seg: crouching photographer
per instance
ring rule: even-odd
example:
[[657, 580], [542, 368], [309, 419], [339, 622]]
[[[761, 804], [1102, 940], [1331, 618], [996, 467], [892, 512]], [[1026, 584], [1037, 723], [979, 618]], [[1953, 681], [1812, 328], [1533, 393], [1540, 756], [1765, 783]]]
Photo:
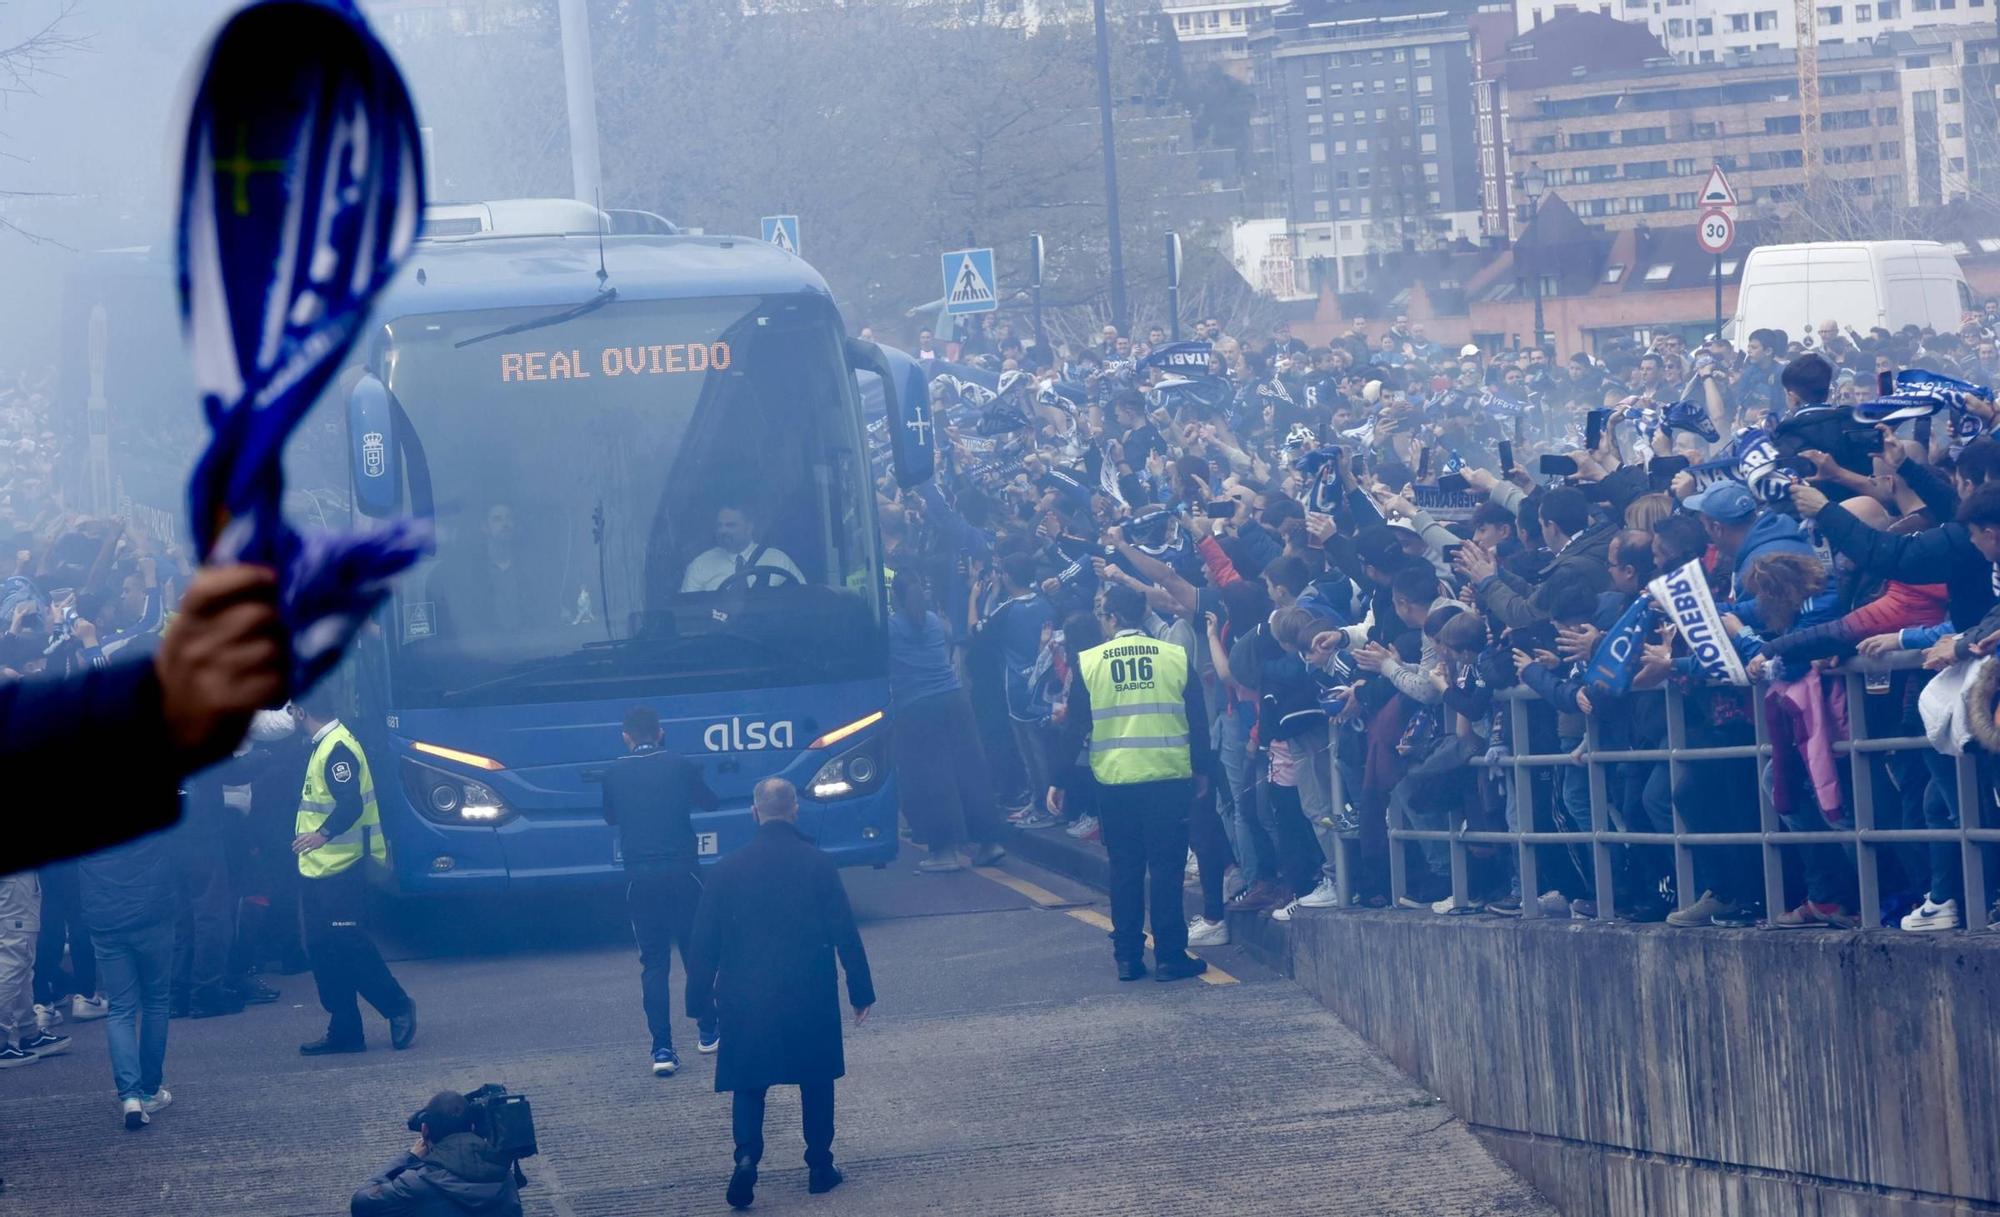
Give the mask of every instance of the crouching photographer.
[[503, 1087], [488, 1085], [468, 1095], [448, 1090], [439, 1092], [407, 1122], [419, 1135], [409, 1152], [354, 1194], [350, 1206], [351, 1217], [463, 1217], [466, 1213], [485, 1217], [519, 1217], [523, 1213], [518, 1187], [526, 1182], [517, 1161], [536, 1152], [531, 1114], [525, 1097], [507, 1095]]

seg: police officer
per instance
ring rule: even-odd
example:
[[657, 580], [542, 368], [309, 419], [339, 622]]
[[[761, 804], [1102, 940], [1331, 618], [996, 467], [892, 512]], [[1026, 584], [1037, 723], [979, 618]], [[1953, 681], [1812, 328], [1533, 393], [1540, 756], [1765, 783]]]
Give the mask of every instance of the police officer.
[[[1182, 894], [1191, 805], [1206, 790], [1211, 748], [1206, 732], [1189, 726], [1208, 723], [1198, 681], [1191, 676], [1184, 648], [1148, 637], [1142, 628], [1147, 612], [1144, 596], [1129, 585], [1111, 584], [1103, 593], [1100, 617], [1111, 640], [1083, 652], [1069, 690], [1060, 757], [1075, 758], [1088, 746], [1090, 774], [1096, 778], [1102, 840], [1109, 856], [1113, 949], [1120, 981], [1138, 980], [1146, 974], [1143, 958], [1146, 898], [1150, 881], [1156, 979], [1164, 982], [1200, 975], [1207, 963], [1188, 953]], [[1081, 766], [1073, 765], [1049, 792], [1050, 808], [1060, 811], [1066, 790], [1082, 782]]]
[[293, 847], [302, 881], [306, 943], [321, 1003], [331, 1019], [325, 1037], [300, 1046], [302, 1055], [358, 1053], [366, 1048], [356, 995], [363, 997], [390, 1023], [392, 1047], [407, 1049], [417, 1029], [414, 1003], [394, 978], [363, 926], [366, 891], [364, 859], [386, 864], [387, 856], [371, 774], [360, 744], [339, 719], [327, 692], [306, 696], [294, 710], [313, 744], [296, 819]]

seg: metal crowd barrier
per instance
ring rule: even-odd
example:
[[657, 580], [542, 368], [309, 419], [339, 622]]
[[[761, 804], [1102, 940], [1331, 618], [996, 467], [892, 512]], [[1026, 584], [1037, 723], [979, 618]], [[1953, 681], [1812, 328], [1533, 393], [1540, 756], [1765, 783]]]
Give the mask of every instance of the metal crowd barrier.
[[[1960, 924], [1973, 932], [1987, 928], [1989, 903], [1982, 846], [2000, 846], [2000, 829], [1981, 824], [1988, 793], [1981, 788], [1976, 755], [1954, 758], [1960, 823], [1956, 829], [1877, 828], [1877, 776], [1872, 765], [1853, 763], [1856, 756], [1931, 749], [1923, 736], [1875, 738], [1868, 734], [1866, 676], [1918, 668], [1922, 657], [1912, 651], [1876, 661], [1849, 659], [1836, 672], [1846, 683], [1851, 739], [1833, 744], [1850, 780], [1853, 828], [1793, 831], [1782, 823], [1762, 770], [1772, 756], [1762, 684], [1749, 686], [1756, 742], [1737, 746], [1689, 747], [1685, 695], [1674, 685], [1627, 695], [1665, 697], [1667, 746], [1653, 749], [1600, 749], [1596, 715], [1585, 716], [1586, 736], [1576, 753], [1526, 754], [1471, 760], [1476, 772], [1496, 765], [1507, 770], [1522, 831], [1474, 830], [1461, 819], [1451, 830], [1417, 829], [1391, 807], [1388, 834], [1392, 897], [1399, 900], [1408, 892], [1405, 842], [1444, 842], [1449, 846], [1451, 890], [1455, 903], [1470, 902], [1468, 846], [1512, 846], [1516, 853], [1524, 917], [1541, 917], [1536, 845], [1588, 846], [1599, 922], [1617, 918], [1615, 846], [1672, 846], [1676, 896], [1683, 909], [1700, 898], [1694, 868], [1695, 849], [1754, 846], [1760, 850], [1766, 917], [1787, 909], [1782, 850], [1813, 845], [1844, 846], [1856, 867], [1859, 929], [1877, 928], [1880, 916], [1879, 860], [1882, 847], [1909, 844], [1956, 843], [1963, 871]], [[1690, 763], [1749, 758], [1759, 761], [1759, 831], [1690, 832], [1675, 793]], [[1673, 832], [1628, 831], [1623, 825], [1629, 810], [1612, 806], [1608, 768], [1619, 763], [1668, 764]], [[1534, 831], [1532, 773], [1537, 768], [1556, 770], [1582, 765], [1589, 770], [1589, 830]], [[1511, 739], [1518, 745], [1530, 739], [1529, 708], [1537, 695], [1517, 686], [1500, 694], [1509, 704]], [[1342, 907], [1349, 907], [1352, 889], [1347, 849], [1336, 858], [1336, 885]], [[1331, 765], [1335, 807], [1345, 805], [1338, 764]], [[1807, 807], [1818, 808], [1810, 791], [1800, 792]]]

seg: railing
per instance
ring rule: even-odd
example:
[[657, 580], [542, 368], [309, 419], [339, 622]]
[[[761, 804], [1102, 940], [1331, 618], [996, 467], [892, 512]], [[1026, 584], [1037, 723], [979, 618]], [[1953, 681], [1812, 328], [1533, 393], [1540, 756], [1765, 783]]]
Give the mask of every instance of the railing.
[[[2000, 829], [1981, 826], [1987, 793], [1981, 786], [1976, 755], [1954, 758], [1958, 813], [1957, 828], [1877, 828], [1879, 786], [1873, 764], [1854, 764], [1854, 758], [1931, 749], [1924, 736], [1876, 738], [1869, 734], [1866, 677], [1916, 668], [1920, 657], [1909, 654], [1880, 661], [1849, 661], [1835, 672], [1846, 684], [1851, 739], [1833, 744], [1850, 778], [1853, 827], [1795, 831], [1783, 825], [1762, 767], [1772, 756], [1761, 683], [1747, 689], [1755, 730], [1754, 744], [1689, 747], [1685, 695], [1671, 681], [1665, 689], [1632, 693], [1628, 697], [1665, 697], [1666, 746], [1648, 749], [1600, 749], [1596, 716], [1585, 716], [1586, 736], [1576, 752], [1472, 759], [1475, 773], [1497, 766], [1507, 770], [1521, 830], [1477, 830], [1460, 823], [1447, 831], [1415, 828], [1391, 806], [1388, 829], [1391, 893], [1398, 901], [1408, 893], [1406, 842], [1440, 842], [1449, 846], [1452, 899], [1458, 905], [1470, 904], [1470, 846], [1512, 846], [1516, 853], [1523, 917], [1540, 917], [1537, 846], [1589, 847], [1597, 921], [1617, 918], [1616, 847], [1672, 847], [1676, 897], [1684, 909], [1700, 896], [1693, 869], [1696, 849], [1755, 847], [1760, 850], [1766, 915], [1771, 918], [1786, 909], [1783, 850], [1822, 845], [1844, 846], [1855, 866], [1859, 929], [1875, 928], [1880, 914], [1879, 864], [1882, 847], [1952, 843], [1960, 847], [1962, 872], [1961, 924], [1971, 931], [1987, 928], [1988, 900], [1983, 847], [2000, 846]], [[1759, 830], [1738, 832], [1689, 831], [1678, 796], [1687, 766], [1702, 762], [1756, 759]], [[1610, 795], [1610, 766], [1632, 763], [1668, 765], [1673, 832], [1634, 831], [1618, 826], [1639, 809], [1614, 808]], [[1534, 829], [1533, 771], [1561, 771], [1579, 766], [1588, 769], [1589, 830], [1543, 831]], [[1513, 746], [1526, 747], [1530, 738], [1529, 708], [1536, 695], [1518, 687], [1505, 691]], [[1353, 888], [1348, 849], [1336, 853], [1336, 881], [1341, 907], [1348, 907]], [[1344, 806], [1339, 765], [1331, 764], [1334, 807]], [[1807, 809], [1819, 806], [1808, 788], [1799, 795]]]

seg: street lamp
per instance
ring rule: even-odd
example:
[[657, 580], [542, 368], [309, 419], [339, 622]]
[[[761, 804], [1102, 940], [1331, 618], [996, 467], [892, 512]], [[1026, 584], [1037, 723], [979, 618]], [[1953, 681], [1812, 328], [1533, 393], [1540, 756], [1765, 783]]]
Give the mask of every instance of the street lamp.
[[1539, 214], [1539, 201], [1546, 188], [1546, 175], [1536, 166], [1532, 166], [1523, 176], [1523, 190], [1529, 202], [1530, 216], [1524, 238], [1530, 233], [1534, 233], [1536, 257], [1533, 269], [1534, 332], [1533, 345], [1539, 348], [1544, 343], [1543, 281], [1540, 265], [1540, 251], [1538, 226]]

